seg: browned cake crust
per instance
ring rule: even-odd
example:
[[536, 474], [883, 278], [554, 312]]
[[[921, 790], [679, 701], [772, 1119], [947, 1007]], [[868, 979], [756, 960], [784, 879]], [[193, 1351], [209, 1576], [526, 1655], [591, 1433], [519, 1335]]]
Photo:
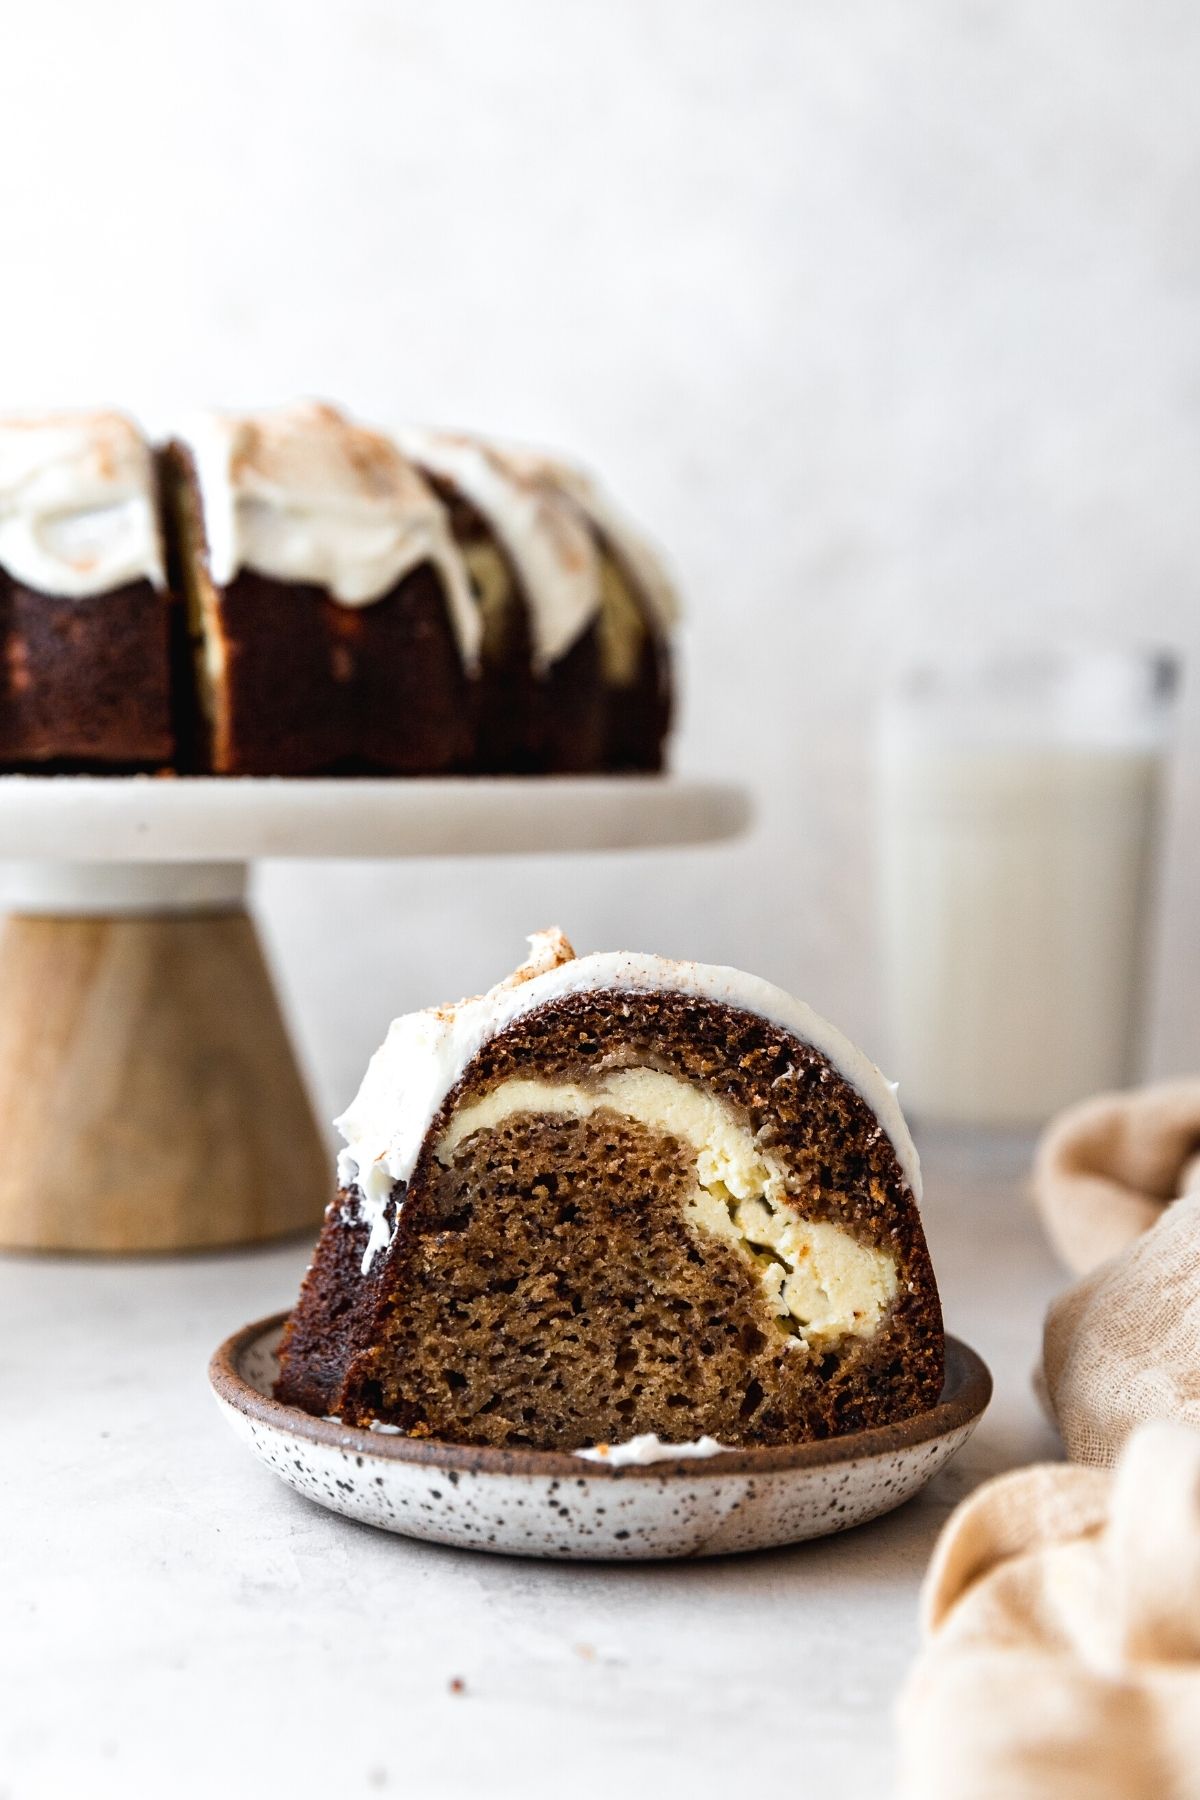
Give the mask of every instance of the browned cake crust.
[[[307, 1410], [361, 1424], [376, 1419], [455, 1442], [565, 1449], [652, 1432], [677, 1443], [708, 1433], [728, 1444], [776, 1444], [822, 1437], [900, 1419], [936, 1402], [944, 1375], [940, 1305], [919, 1216], [890, 1142], [867, 1105], [817, 1052], [757, 1016], [666, 991], [655, 995], [587, 995], [558, 1000], [519, 1021], [483, 1047], [435, 1119], [402, 1200], [392, 1244], [362, 1275], [366, 1234], [348, 1194], [331, 1208], [282, 1349], [278, 1396]], [[578, 1119], [527, 1113], [464, 1140], [446, 1168], [432, 1152], [457, 1104], [516, 1076], [584, 1082], [620, 1066], [651, 1066], [695, 1083], [726, 1101], [791, 1172], [788, 1200], [804, 1218], [838, 1225], [863, 1244], [885, 1248], [898, 1267], [896, 1299], [871, 1338], [844, 1337], [830, 1353], [811, 1351], [771, 1323], [756, 1266], [725, 1240], [689, 1224], [682, 1206], [695, 1156], [674, 1138], [602, 1111]]]
[[604, 767], [613, 772], [655, 772], [664, 767], [665, 747], [673, 710], [673, 674], [669, 647], [662, 635], [653, 604], [638, 579], [637, 573], [591, 517], [585, 516], [599, 555], [602, 579], [601, 656], [605, 687]]
[[535, 729], [538, 746], [536, 759], [525, 772], [569, 774], [585, 774], [609, 769], [605, 758], [607, 713], [602, 676], [598, 625], [591, 625], [541, 678], [535, 678]]
[[186, 448], [173, 443], [163, 456], [170, 504], [171, 563], [186, 591], [197, 692], [194, 767], [222, 774], [299, 776], [331, 773], [434, 774], [469, 768], [473, 750], [478, 685], [463, 668], [440, 580], [433, 566], [423, 563], [383, 597], [363, 607], [342, 606], [317, 587], [277, 581], [244, 569], [222, 590], [210, 581], [194, 470]]
[[[488, 520], [456, 485], [436, 471], [424, 466], [421, 472], [446, 507], [455, 541], [462, 551], [483, 616], [484, 627], [477, 743], [472, 767], [481, 774], [584, 773], [605, 769], [608, 719], [597, 626], [589, 627], [563, 657], [542, 675], [535, 672], [527, 596], [518, 571]], [[479, 564], [474, 554], [483, 547], [506, 588], [499, 596], [482, 592]]]
[[171, 606], [168, 598], [143, 579], [106, 593], [78, 598], [50, 595], [22, 586], [0, 568], [0, 770], [73, 773], [154, 771], [170, 764], [173, 752], [170, 681]]
[[612, 685], [608, 691], [604, 767], [614, 772], [658, 772], [665, 766], [665, 745], [670, 728], [673, 703], [670, 654], [665, 643], [649, 630], [640, 649], [635, 678], [629, 685]]

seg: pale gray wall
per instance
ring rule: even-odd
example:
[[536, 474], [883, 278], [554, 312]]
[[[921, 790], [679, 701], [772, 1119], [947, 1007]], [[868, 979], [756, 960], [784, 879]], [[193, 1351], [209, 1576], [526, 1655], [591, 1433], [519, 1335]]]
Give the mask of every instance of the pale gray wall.
[[[595, 463], [671, 549], [690, 599], [688, 694], [678, 765], [739, 773], [761, 793], [762, 827], [746, 848], [620, 860], [266, 870], [260, 897], [327, 1111], [344, 1099], [393, 1011], [483, 985], [513, 963], [524, 931], [555, 917], [586, 947], [645, 947], [739, 961], [780, 979], [882, 1050], [873, 965], [863, 726], [888, 660], [928, 641], [1033, 632], [1164, 638], [1200, 654], [1200, 10], [1162, 0], [797, 4], [795, 0], [203, 0], [46, 0], [7, 13], [0, 67], [0, 397], [7, 406], [119, 399], [159, 424], [186, 405], [329, 393], [379, 421], [428, 416], [564, 445]], [[1155, 1032], [1160, 1067], [1198, 1063], [1199, 733], [1189, 722], [1168, 889], [1168, 993]]]

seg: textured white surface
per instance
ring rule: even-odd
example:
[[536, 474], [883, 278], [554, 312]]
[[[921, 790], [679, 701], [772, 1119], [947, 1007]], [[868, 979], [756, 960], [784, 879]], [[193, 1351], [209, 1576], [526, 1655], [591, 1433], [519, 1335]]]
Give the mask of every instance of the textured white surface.
[[649, 1791], [718, 1800], [748, 1787], [794, 1787], [797, 1743], [803, 1745], [805, 1785], [830, 1800], [875, 1800], [890, 1791], [890, 1705], [916, 1643], [916, 1587], [938, 1528], [957, 1499], [988, 1474], [1053, 1451], [1028, 1384], [1044, 1303], [1059, 1281], [1013, 1182], [967, 1174], [964, 1158], [926, 1145], [927, 1221], [951, 1324], [978, 1346], [996, 1376], [996, 1397], [972, 1441], [909, 1507], [841, 1538], [735, 1561], [630, 1568], [542, 1566], [433, 1548], [342, 1521], [287, 1490], [233, 1438], [207, 1391], [205, 1360], [228, 1329], [293, 1300], [306, 1248], [135, 1262], [13, 1257], [1, 1260], [3, 1486], [0, 1540], [0, 1787], [16, 1800], [157, 1800], [287, 1791], [296, 1800], [368, 1800], [394, 1792], [446, 1800], [562, 1800], [565, 1769], [578, 1800]]
[[[5, 224], [5, 407], [124, 399], [157, 424], [204, 400], [235, 407], [325, 392], [384, 425], [430, 418], [560, 447], [593, 466], [668, 554], [688, 600], [690, 652], [681, 766], [744, 774], [766, 798], [759, 837], [743, 850], [587, 865], [269, 871], [261, 892], [320, 1083], [322, 1115], [337, 1111], [394, 1013], [485, 984], [533, 917], [562, 917], [582, 944], [627, 943], [760, 969], [815, 1004], [887, 1066], [874, 955], [865, 712], [890, 660], [917, 646], [1027, 633], [1174, 639], [1200, 659], [1200, 108], [1200, 11], [1171, 0], [918, 0], [818, 7], [789, 0], [442, 0], [212, 0], [208, 3], [48, 0], [12, 10], [0, 59], [0, 212]], [[1200, 713], [1189, 700], [1155, 1041], [1161, 1069], [1200, 1061], [1200, 965], [1188, 952], [1200, 906]]]

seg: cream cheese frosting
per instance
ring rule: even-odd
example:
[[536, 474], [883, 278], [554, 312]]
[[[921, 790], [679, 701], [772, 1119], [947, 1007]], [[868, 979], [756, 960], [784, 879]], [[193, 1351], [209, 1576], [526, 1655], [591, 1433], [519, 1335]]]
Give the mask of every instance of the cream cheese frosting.
[[758, 1143], [748, 1124], [714, 1093], [659, 1069], [635, 1065], [606, 1071], [587, 1083], [515, 1077], [458, 1106], [433, 1153], [447, 1166], [461, 1144], [478, 1131], [493, 1131], [515, 1116], [527, 1113], [579, 1120], [604, 1110], [671, 1137], [695, 1153], [686, 1213], [695, 1228], [726, 1241], [758, 1276], [767, 1309], [784, 1338], [822, 1352], [853, 1336], [871, 1337], [893, 1302], [898, 1282], [894, 1260], [882, 1249], [863, 1243], [835, 1224], [804, 1219], [787, 1203], [788, 1169], [778, 1157]]
[[143, 579], [162, 589], [164, 574], [153, 457], [146, 439], [131, 419], [113, 411], [92, 412], [0, 421], [0, 566], [19, 584], [49, 595], [76, 599], [101, 594]]
[[562, 658], [597, 617], [602, 597], [600, 566], [593, 538], [571, 498], [551, 476], [549, 460], [529, 458], [465, 434], [409, 428], [398, 436], [403, 448], [418, 464], [454, 485], [486, 520], [515, 569], [528, 604], [534, 665], [541, 674]]
[[578, 1458], [611, 1466], [645, 1466], [664, 1461], [680, 1459], [705, 1459], [732, 1449], [709, 1435], [681, 1443], [667, 1443], [654, 1433], [645, 1433], [619, 1444], [600, 1444], [572, 1452]]
[[595, 992], [630, 993], [670, 992], [705, 999], [757, 1015], [810, 1045], [864, 1099], [893, 1145], [902, 1174], [919, 1202], [921, 1191], [919, 1159], [897, 1100], [895, 1086], [838, 1030], [803, 1003], [767, 981], [732, 968], [666, 959], [655, 955], [615, 952], [576, 957], [563, 932], [552, 929], [532, 934], [530, 958], [511, 975], [483, 996], [397, 1018], [373, 1057], [356, 1098], [335, 1123], [345, 1142], [338, 1166], [342, 1187], [357, 1189], [358, 1218], [369, 1226], [364, 1272], [391, 1240], [388, 1205], [395, 1183], [409, 1180], [432, 1121], [473, 1057], [492, 1038], [536, 1008], [568, 996]]
[[512, 451], [510, 455], [513, 467], [530, 478], [539, 479], [566, 494], [601, 535], [612, 555], [625, 566], [631, 580], [649, 607], [652, 623], [660, 635], [667, 636], [679, 622], [681, 607], [677, 588], [656, 548], [648, 541], [624, 511], [587, 471], [558, 457], [531, 451]]
[[277, 580], [316, 585], [345, 606], [367, 606], [390, 592], [404, 576], [427, 561], [437, 569], [464, 664], [476, 666], [483, 628], [444, 509], [422, 476], [390, 438], [355, 424], [331, 406], [307, 402], [256, 414], [207, 413], [195, 418], [181, 436], [193, 459], [203, 512], [210, 573], [217, 585], [226, 586], [243, 567]]

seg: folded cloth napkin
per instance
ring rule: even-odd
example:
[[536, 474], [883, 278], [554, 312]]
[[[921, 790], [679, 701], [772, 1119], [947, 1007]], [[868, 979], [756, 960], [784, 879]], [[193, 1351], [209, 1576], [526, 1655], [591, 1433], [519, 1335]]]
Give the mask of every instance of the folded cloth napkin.
[[952, 1515], [935, 1550], [922, 1593], [923, 1648], [898, 1702], [902, 1800], [1200, 1800], [1200, 1431], [1173, 1424], [1151, 1424], [1134, 1432], [1114, 1472], [1060, 1465], [1029, 1468], [996, 1478], [975, 1491]]
[[1035, 1197], [1044, 1225], [1063, 1262], [1076, 1274], [1083, 1274], [1118, 1253], [1158, 1222], [1168, 1205], [1187, 1188], [1200, 1184], [1200, 1078], [1158, 1084], [1134, 1093], [1102, 1095], [1067, 1110], [1046, 1130], [1037, 1153], [1034, 1175]]
[[1155, 1225], [1125, 1250], [1071, 1287], [1051, 1305], [1044, 1326], [1041, 1392], [1072, 1461], [1100, 1467], [1111, 1466], [1134, 1427], [1150, 1420], [1174, 1420], [1200, 1427], [1200, 1191], [1193, 1191], [1170, 1206]]
[[1046, 1318], [1040, 1388], [1072, 1461], [1110, 1467], [1137, 1423], [1168, 1418], [1200, 1426], [1200, 1186], [1200, 1080], [1171, 1082], [1133, 1094], [1103, 1096], [1070, 1110], [1048, 1129], [1035, 1163], [1035, 1195], [1043, 1220], [1061, 1256], [1083, 1277], [1053, 1303]]

